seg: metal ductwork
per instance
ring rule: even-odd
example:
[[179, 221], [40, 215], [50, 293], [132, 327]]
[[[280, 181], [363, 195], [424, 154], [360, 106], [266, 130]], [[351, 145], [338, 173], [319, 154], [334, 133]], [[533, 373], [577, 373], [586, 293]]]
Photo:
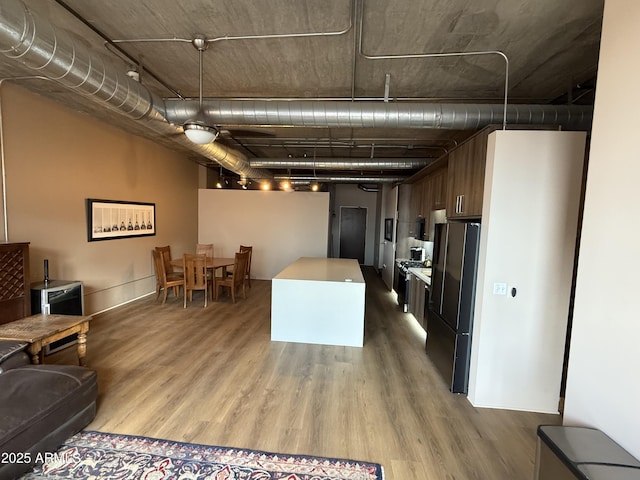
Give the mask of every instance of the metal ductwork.
[[0, 52], [32, 69], [36, 73], [55, 81], [68, 88], [106, 104], [134, 119], [146, 118], [164, 120], [164, 102], [139, 83], [128, 78], [125, 72], [121, 72], [114, 68], [97, 55], [76, 44], [65, 32], [58, 32], [47, 22], [31, 11], [19, 0], [3, 0], [0, 6]]
[[[113, 109], [131, 119], [139, 121], [157, 133], [172, 137], [176, 142], [245, 178], [272, 178], [271, 172], [263, 169], [267, 164], [250, 163], [246, 156], [219, 143], [196, 145], [187, 140], [178, 126], [195, 116], [201, 108], [197, 100], [162, 99], [93, 52], [85, 48], [64, 31], [59, 30], [27, 8], [21, 0], [0, 0], [0, 52], [31, 69], [37, 75], [51, 79], [101, 105]], [[204, 99], [202, 108], [212, 125], [240, 125], [318, 127], [439, 129], [478, 130], [488, 124], [503, 124], [504, 106], [489, 104], [434, 104], [426, 103], [357, 101], [209, 100]], [[556, 125], [566, 129], [589, 129], [593, 111], [591, 106], [559, 105], [508, 105], [506, 115], [507, 124]], [[423, 166], [398, 166], [409, 160], [369, 159], [366, 164], [375, 169], [414, 168]], [[342, 182], [399, 182], [405, 178], [373, 178], [328, 176], [323, 181]], [[331, 163], [326, 159], [327, 168], [355, 169], [362, 170], [370, 168], [337, 159]], [[289, 159], [282, 168], [320, 168], [317, 163], [295, 166]]]
[[407, 179], [407, 176], [397, 176], [393, 177], [389, 176], [357, 176], [359, 175], [347, 176], [319, 175], [310, 176], [298, 175], [276, 175], [272, 178], [277, 182], [303, 182], [340, 183], [400, 183]]
[[269, 168], [312, 169], [355, 170], [405, 170], [420, 169], [430, 164], [434, 159], [416, 159], [412, 158], [408, 159], [398, 158], [331, 158], [284, 158], [280, 159], [262, 158], [254, 158], [249, 160], [250, 165], [254, 168]]
[[[66, 32], [56, 30], [52, 25], [27, 8], [20, 0], [1, 0], [0, 5], [0, 52], [33, 70], [35, 74], [48, 78], [104, 106], [110, 107], [134, 120], [146, 120], [150, 129], [165, 135], [173, 135], [183, 130], [166, 122], [164, 101], [159, 97], [96, 54], [79, 45]], [[237, 174], [251, 178], [271, 178], [270, 172], [254, 170], [250, 167], [245, 156], [220, 144], [196, 145], [180, 136], [175, 139], [184, 146], [218, 163]]]
[[[437, 129], [476, 130], [491, 124], [503, 124], [504, 104], [442, 104], [398, 102], [393, 103], [375, 102], [328, 101], [230, 100], [204, 100], [202, 109], [212, 123], [228, 125], [281, 126], [316, 127]], [[557, 125], [567, 129], [589, 129], [594, 109], [590, 106], [562, 105], [507, 105], [507, 123], [526, 125]], [[198, 101], [165, 100], [167, 118], [174, 123], [182, 123], [196, 114], [199, 109]]]

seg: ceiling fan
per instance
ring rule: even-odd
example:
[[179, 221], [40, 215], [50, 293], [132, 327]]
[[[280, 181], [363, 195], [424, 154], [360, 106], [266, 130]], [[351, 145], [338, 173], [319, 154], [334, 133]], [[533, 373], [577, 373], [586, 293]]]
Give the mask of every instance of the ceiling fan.
[[204, 35], [199, 34], [194, 36], [191, 43], [198, 50], [199, 58], [199, 104], [198, 111], [194, 117], [184, 122], [182, 126], [184, 134], [194, 143], [203, 145], [214, 142], [220, 136], [229, 138], [237, 142], [239, 137], [255, 136], [260, 137], [266, 136], [271, 137], [275, 136], [274, 132], [260, 128], [222, 128], [218, 126], [209, 125], [202, 107], [203, 101], [203, 58], [204, 52], [207, 48], [209, 43], [207, 39]]
[[204, 35], [195, 35], [192, 41], [193, 46], [198, 50], [199, 56], [199, 106], [198, 111], [194, 118], [187, 120], [183, 125], [184, 134], [194, 143], [202, 145], [208, 144], [216, 140], [220, 132], [216, 127], [208, 125], [202, 108], [203, 86], [203, 55], [208, 45], [208, 43]]

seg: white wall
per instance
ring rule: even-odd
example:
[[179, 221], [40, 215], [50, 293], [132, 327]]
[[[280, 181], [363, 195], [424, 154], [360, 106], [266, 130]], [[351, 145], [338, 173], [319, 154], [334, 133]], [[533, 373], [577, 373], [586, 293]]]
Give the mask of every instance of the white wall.
[[637, 51], [640, 44], [640, 3], [635, 0], [606, 0], [604, 10], [604, 19], [582, 234], [579, 262], [564, 416], [564, 423], [568, 425], [585, 425], [601, 429], [636, 457], [640, 459], [640, 413], [640, 384], [638, 372], [640, 365], [640, 284], [637, 273], [640, 269], [640, 240], [638, 186], [640, 175], [640, 151], [638, 147], [638, 130], [637, 113], [640, 109], [640, 97], [629, 94], [629, 83], [640, 77], [640, 64]]
[[[488, 141], [475, 314], [472, 341], [472, 355], [468, 398], [474, 406], [557, 413], [572, 281], [586, 136], [585, 132], [523, 131], [491, 132]], [[494, 295], [494, 283], [507, 283], [507, 295]], [[512, 288], [516, 288], [515, 298], [510, 293]]]
[[200, 189], [198, 197], [198, 243], [213, 243], [215, 256], [232, 257], [241, 244], [253, 246], [251, 277], [261, 279], [271, 279], [288, 265], [302, 256], [315, 257], [327, 257], [329, 214], [329, 194], [322, 192], [293, 192], [246, 190]]
[[[396, 234], [398, 217], [397, 209], [398, 197], [398, 186], [391, 188], [387, 185], [383, 185], [382, 219], [382, 226], [380, 238], [381, 246], [381, 264], [380, 266], [382, 279], [390, 291], [393, 287], [393, 282], [395, 251]], [[392, 241], [388, 241], [384, 239], [384, 221], [387, 217], [393, 219]]]

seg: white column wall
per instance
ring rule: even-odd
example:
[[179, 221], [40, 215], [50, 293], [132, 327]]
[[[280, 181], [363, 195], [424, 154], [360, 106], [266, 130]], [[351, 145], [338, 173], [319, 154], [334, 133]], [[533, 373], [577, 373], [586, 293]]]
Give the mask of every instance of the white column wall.
[[[469, 391], [468, 398], [474, 406], [552, 413], [558, 413], [561, 379], [574, 259], [586, 136], [585, 132], [529, 131], [495, 131], [489, 136], [481, 234]], [[506, 283], [506, 295], [494, 294], [494, 283]]]
[[640, 459], [640, 416], [637, 409], [640, 404], [640, 384], [638, 372], [640, 365], [640, 284], [637, 273], [640, 268], [639, 184], [640, 174], [640, 150], [638, 146], [638, 112], [640, 108], [640, 97], [629, 94], [631, 85], [640, 75], [638, 48], [640, 44], [640, 3], [636, 0], [606, 0], [604, 10], [604, 19], [584, 215], [576, 289], [575, 308], [568, 373], [564, 418], [564, 424], [591, 426], [602, 430], [636, 457]]

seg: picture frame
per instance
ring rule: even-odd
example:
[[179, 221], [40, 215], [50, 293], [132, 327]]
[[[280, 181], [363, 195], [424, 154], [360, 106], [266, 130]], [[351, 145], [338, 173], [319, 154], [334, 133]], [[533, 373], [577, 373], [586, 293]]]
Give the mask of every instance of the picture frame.
[[388, 241], [393, 241], [393, 226], [394, 222], [393, 218], [386, 218], [384, 221], [384, 239]]
[[152, 236], [156, 234], [155, 203], [121, 201], [86, 198], [87, 232], [89, 242], [96, 241], [145, 236]]

